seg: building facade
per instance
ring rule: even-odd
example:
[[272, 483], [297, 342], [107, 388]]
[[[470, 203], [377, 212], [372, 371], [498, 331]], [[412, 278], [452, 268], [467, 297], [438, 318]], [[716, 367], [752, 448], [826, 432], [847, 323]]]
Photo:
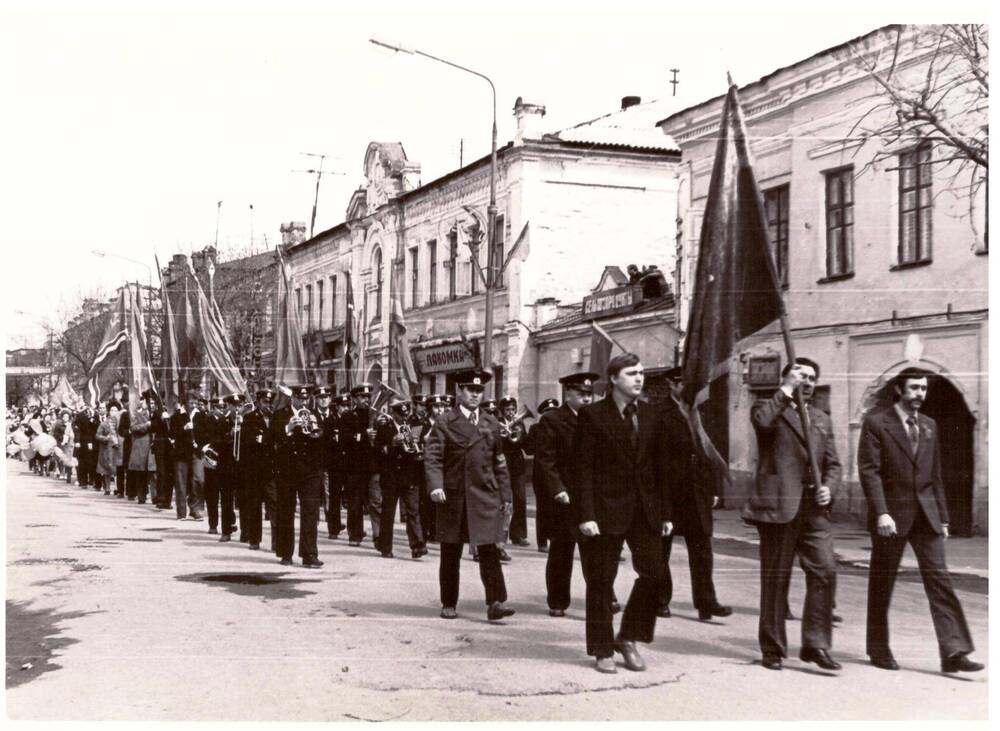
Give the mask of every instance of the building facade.
[[[366, 185], [352, 196], [344, 222], [288, 249], [297, 287], [300, 291], [304, 340], [315, 343], [320, 366], [339, 387], [347, 342], [348, 282], [353, 293], [353, 313], [361, 325], [350, 337], [361, 346], [356, 378], [377, 382], [391, 368], [389, 342], [392, 295], [398, 292], [420, 391], [429, 393], [451, 390], [455, 373], [474, 364], [483, 347], [486, 294], [478, 270], [487, 263], [485, 233], [490, 177], [489, 158], [483, 158], [424, 185], [419, 181], [419, 166], [407, 159], [401, 144], [371, 143], [363, 160]], [[540, 128], [546, 107], [519, 98], [513, 109], [518, 124], [514, 140], [498, 150], [496, 261], [507, 264], [494, 297], [493, 363], [496, 394], [512, 394], [530, 402], [540, 390], [529, 338], [554, 305], [579, 302], [590, 290], [580, 272], [611, 261], [641, 260], [669, 270], [676, 201], [678, 150], [670, 138], [657, 130], [639, 108], [627, 109], [548, 135]]]
[[[757, 179], [764, 195], [766, 212], [798, 354], [813, 358], [822, 365], [820, 403], [831, 413], [848, 494], [837, 509], [861, 516], [866, 506], [858, 483], [856, 457], [862, 419], [868, 410], [891, 403], [889, 380], [905, 366], [922, 366], [937, 374], [924, 410], [938, 421], [941, 433], [943, 467], [953, 531], [960, 534], [987, 530], [988, 482], [987, 307], [987, 250], [985, 200], [966, 185], [957, 185], [945, 159], [950, 153], [931, 141], [902, 137], [895, 146], [859, 132], [859, 120], [869, 111], [866, 127], [893, 112], [878, 107], [879, 89], [861, 63], [895, 48], [898, 27], [888, 27], [780, 70], [740, 89]], [[702, 215], [705, 207], [722, 104], [720, 97], [669, 116], [658, 124], [683, 150], [675, 279], [680, 325], [687, 323]], [[778, 369], [786, 361], [781, 336], [775, 325], [746, 340], [733, 358], [727, 382], [719, 387], [728, 392], [729, 457], [737, 483], [736, 504], [748, 488], [756, 465], [756, 445], [748, 416], [753, 401], [775, 389]], [[907, 28], [900, 34], [898, 73], [925, 76], [931, 52], [916, 37], [927, 29]]]

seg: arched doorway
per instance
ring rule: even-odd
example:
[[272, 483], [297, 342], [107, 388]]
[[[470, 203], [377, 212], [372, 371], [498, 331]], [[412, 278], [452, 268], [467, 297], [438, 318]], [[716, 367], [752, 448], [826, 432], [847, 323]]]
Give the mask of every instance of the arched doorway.
[[[927, 399], [921, 411], [935, 420], [938, 426], [941, 461], [942, 479], [945, 487], [951, 534], [971, 537], [973, 524], [973, 483], [975, 419], [969, 410], [961, 392], [944, 376], [937, 375], [930, 378]], [[865, 411], [878, 410], [892, 407], [894, 400], [893, 384], [889, 380], [869, 397]]]

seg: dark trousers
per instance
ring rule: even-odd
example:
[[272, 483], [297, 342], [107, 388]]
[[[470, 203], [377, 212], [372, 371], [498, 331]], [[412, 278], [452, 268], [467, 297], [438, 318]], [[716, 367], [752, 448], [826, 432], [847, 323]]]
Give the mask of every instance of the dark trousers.
[[302, 560], [318, 559], [317, 526], [322, 498], [322, 471], [307, 475], [280, 475], [277, 480], [277, 507], [275, 552], [281, 559], [292, 559], [295, 541], [294, 515], [297, 499], [300, 507], [299, 530], [299, 555]]
[[868, 585], [867, 633], [867, 653], [871, 655], [889, 651], [888, 615], [891, 597], [900, 561], [907, 542], [911, 545], [917, 559], [937, 638], [941, 658], [973, 652], [974, 646], [961, 604], [953, 589], [946, 563], [943, 537], [935, 532], [921, 512], [908, 536], [881, 537], [874, 534]]
[[147, 498], [149, 472], [145, 471], [127, 470], [127, 494], [130, 499], [135, 497], [139, 503], [145, 503]]
[[220, 528], [220, 504], [221, 506], [221, 534], [230, 535], [236, 527], [235, 498], [237, 485], [235, 476], [229, 473], [222, 473], [216, 470], [205, 470], [205, 497], [207, 508], [209, 529]]
[[[692, 587], [692, 598], [695, 610], [707, 610], [718, 604], [713, 579], [713, 558], [711, 538], [700, 530], [691, 529], [686, 531], [683, 537], [687, 548]], [[662, 537], [662, 547], [664, 560], [665, 578], [660, 594], [659, 602], [661, 606], [669, 606], [673, 595], [673, 583], [669, 564], [674, 535]]]
[[525, 478], [523, 474], [511, 477], [511, 484], [513, 500], [511, 521], [509, 529], [510, 542], [515, 543], [527, 539], [526, 498]]
[[832, 639], [832, 610], [836, 572], [831, 531], [825, 511], [808, 509], [799, 513], [791, 522], [784, 524], [757, 523], [760, 540], [760, 600], [759, 641], [762, 652], [787, 656], [787, 641], [785, 629], [785, 615], [793, 558], [798, 554], [801, 567], [806, 576], [806, 595], [801, 624], [803, 648], [830, 649]]
[[123, 497], [126, 493], [126, 469], [122, 464], [116, 467], [116, 479], [115, 494]]
[[637, 514], [624, 535], [601, 535], [580, 539], [581, 560], [586, 586], [586, 642], [588, 654], [599, 658], [612, 656], [615, 639], [612, 618], [613, 586], [623, 542], [627, 543], [631, 552], [634, 571], [638, 574], [624, 610], [617, 638], [624, 641], [652, 642], [654, 635], [658, 594], [664, 580], [664, 566], [660, 536], [648, 523], [644, 515]]
[[420, 520], [419, 505], [419, 485], [411, 484], [400, 476], [383, 473], [381, 481], [381, 495], [380, 538], [376, 547], [383, 553], [391, 552], [393, 546], [394, 526], [398, 501], [404, 513], [407, 538], [411, 550], [424, 547], [425, 542]]
[[347, 473], [345, 480], [345, 488], [347, 492], [347, 527], [349, 539], [353, 541], [362, 541], [365, 535], [364, 526], [364, 518], [366, 509], [372, 522], [373, 539], [377, 539], [381, 508], [380, 490], [374, 483], [376, 476], [370, 473]]
[[[456, 607], [459, 598], [460, 568], [464, 543], [442, 543], [439, 571], [440, 594], [442, 606]], [[495, 544], [478, 545], [480, 577], [485, 591], [485, 599], [487, 606], [495, 601], [504, 603], [508, 598], [498, 550]]]
[[344, 479], [342, 470], [330, 468], [326, 470], [327, 480], [327, 494], [326, 517], [329, 535], [338, 536], [344, 529], [344, 524], [342, 518], [342, 507], [344, 488]]
[[247, 543], [259, 545], [262, 540], [263, 525], [262, 510], [266, 497], [267, 491], [272, 481], [263, 481], [255, 479], [246, 479], [242, 486], [240, 523], [241, 533], [241, 540], [245, 540]]
[[170, 508], [172, 501], [175, 472], [172, 457], [166, 454], [160, 453], [156, 458], [157, 491], [156, 500], [157, 504], [165, 508]]
[[556, 610], [566, 610], [570, 605], [571, 580], [573, 569], [573, 562], [576, 546], [576, 540], [562, 538], [553, 538], [549, 545], [545, 574], [548, 608]]

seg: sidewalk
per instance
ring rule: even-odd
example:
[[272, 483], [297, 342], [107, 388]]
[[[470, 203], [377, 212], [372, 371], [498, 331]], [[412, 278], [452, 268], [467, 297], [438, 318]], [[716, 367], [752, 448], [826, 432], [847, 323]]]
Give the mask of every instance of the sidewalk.
[[[945, 546], [950, 574], [963, 574], [988, 579], [988, 536], [976, 536], [969, 538], [950, 538]], [[872, 543], [869, 534], [854, 522], [834, 523], [834, 548], [839, 562], [858, 568], [868, 569]], [[720, 509], [714, 511], [714, 535], [718, 538], [730, 539], [755, 545], [759, 542], [756, 529], [742, 521], [739, 510]], [[917, 569], [917, 563], [911, 548], [907, 547], [900, 566], [904, 569]]]

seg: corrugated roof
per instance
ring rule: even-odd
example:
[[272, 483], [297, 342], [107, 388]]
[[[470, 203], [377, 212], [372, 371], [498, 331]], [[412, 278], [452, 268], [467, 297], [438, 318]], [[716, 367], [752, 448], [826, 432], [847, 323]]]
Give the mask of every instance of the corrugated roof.
[[[630, 312], [613, 316], [606, 319], [623, 318], [633, 315], [655, 311], [672, 309], [675, 303], [673, 293], [661, 297], [644, 300]], [[536, 332], [544, 332], [556, 329], [573, 326], [583, 322], [582, 301], [573, 313], [558, 317], [539, 328]]]
[[655, 124], [664, 115], [666, 104], [658, 100], [635, 105], [623, 110], [618, 110], [559, 131], [547, 136], [568, 143], [603, 145], [618, 147], [676, 152], [680, 152], [680, 148], [669, 135], [663, 133]]

